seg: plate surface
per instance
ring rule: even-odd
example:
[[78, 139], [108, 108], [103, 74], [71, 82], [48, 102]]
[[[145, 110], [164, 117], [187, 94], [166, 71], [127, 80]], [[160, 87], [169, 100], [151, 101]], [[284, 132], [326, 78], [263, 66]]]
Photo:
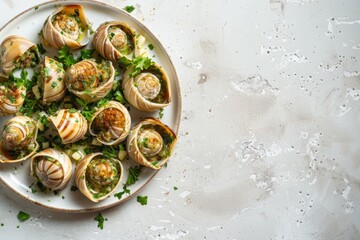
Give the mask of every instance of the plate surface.
[[[126, 22], [146, 38], [147, 40], [146, 46], [151, 43], [154, 47], [153, 51], [148, 49], [149, 55], [152, 59], [163, 67], [169, 76], [172, 95], [172, 103], [164, 109], [164, 117], [160, 120], [167, 125], [177, 133], [179, 128], [181, 111], [181, 98], [179, 82], [175, 69], [169, 57], [164, 48], [152, 33], [140, 22], [126, 12], [113, 6], [99, 2], [93, 1], [66, 1], [62, 2], [57, 1], [41, 4], [25, 11], [17, 16], [6, 24], [0, 31], [0, 42], [9, 35], [17, 35], [22, 36], [36, 43], [40, 42], [38, 35], [46, 18], [60, 5], [73, 4], [81, 4], [84, 8], [86, 16], [92, 24], [95, 31], [101, 23], [108, 21], [117, 20]], [[144, 168], [137, 182], [129, 188], [132, 194], [125, 196], [120, 200], [112, 195], [108, 198], [98, 203], [93, 203], [82, 195], [79, 191], [71, 191], [71, 186], [75, 186], [74, 175], [64, 190], [59, 191], [57, 195], [52, 192], [45, 193], [38, 191], [32, 194], [31, 185], [36, 183], [35, 179], [29, 175], [30, 171], [29, 160], [22, 163], [12, 164], [0, 164], [0, 179], [8, 188], [24, 198], [35, 204], [57, 211], [68, 212], [88, 212], [101, 210], [118, 204], [128, 199], [137, 193], [156, 175], [157, 171], [148, 168]], [[150, 113], [141, 112], [131, 107], [130, 112], [133, 127], [140, 119], [147, 117], [153, 117], [158, 118], [158, 112]], [[123, 161], [124, 171], [123, 183], [126, 181], [128, 173], [127, 169], [131, 166], [136, 164], [131, 160], [127, 159]], [[0, 122], [0, 130], [5, 122], [9, 117], [1, 117]], [[122, 191], [122, 183], [115, 192]], [[87, 48], [92, 48], [90, 44]]]

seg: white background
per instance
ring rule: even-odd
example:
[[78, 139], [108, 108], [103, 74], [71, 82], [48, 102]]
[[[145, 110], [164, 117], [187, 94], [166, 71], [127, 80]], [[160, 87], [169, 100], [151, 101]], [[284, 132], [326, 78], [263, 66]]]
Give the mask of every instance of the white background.
[[[360, 96], [360, 2], [356, 0], [341, 1], [329, 0], [198, 0], [166, 1], [162, 0], [132, 1], [109, 0], [105, 2], [121, 7], [133, 4], [137, 9], [131, 14], [148, 26], [166, 47], [178, 71], [181, 82], [183, 102], [183, 114], [176, 151], [170, 162], [140, 194], [149, 196], [148, 205], [142, 206], [133, 199], [123, 204], [101, 212], [108, 219], [101, 231], [93, 219], [97, 213], [81, 214], [59, 214], [33, 205], [16, 196], [4, 186], [0, 186], [0, 224], [0, 239], [85, 239], [131, 239], [360, 239], [360, 150]], [[0, 0], [0, 26], [22, 11], [42, 1]], [[16, 216], [20, 209], [32, 215], [28, 221], [20, 223]]]

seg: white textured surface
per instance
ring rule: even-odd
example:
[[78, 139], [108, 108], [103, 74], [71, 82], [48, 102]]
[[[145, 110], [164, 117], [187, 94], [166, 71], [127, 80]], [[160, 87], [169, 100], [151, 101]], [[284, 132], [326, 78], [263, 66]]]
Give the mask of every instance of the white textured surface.
[[[148, 206], [142, 206], [133, 199], [121, 205], [101, 212], [108, 219], [103, 230], [98, 229], [93, 219], [96, 214], [58, 214], [30, 204], [11, 193], [4, 186], [0, 186], [0, 224], [0, 238], [7, 236], [13, 239], [45, 239], [50, 236], [58, 239], [114, 239], [360, 239], [360, 135], [360, 63], [360, 2], [356, 0], [341, 1], [329, 0], [270, 0], [266, 1], [236, 0], [211, 1], [207, 0], [161, 1], [150, 0], [142, 2], [109, 0], [105, 1], [120, 7], [135, 5], [134, 16], [142, 20], [159, 38], [167, 48], [177, 68], [181, 81], [183, 101], [183, 115], [176, 152], [171, 161], [140, 194], [149, 196]], [[0, 26], [24, 9], [42, 1], [1, 0]], [[20, 209], [30, 213], [32, 218], [22, 224], [15, 218]]]

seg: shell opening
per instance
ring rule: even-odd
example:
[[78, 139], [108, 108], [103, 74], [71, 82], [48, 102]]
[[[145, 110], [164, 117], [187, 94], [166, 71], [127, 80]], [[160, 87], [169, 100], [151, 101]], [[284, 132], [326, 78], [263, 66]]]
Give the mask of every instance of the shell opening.
[[163, 147], [164, 142], [162, 137], [156, 130], [152, 129], [140, 129], [140, 130], [138, 134], [138, 145], [141, 152], [143, 154], [146, 156], [151, 157], [156, 155], [159, 154]]
[[155, 74], [149, 73], [142, 73], [137, 76], [136, 76], [134, 81], [135, 81], [136, 86], [141, 95], [145, 98], [151, 100], [155, 99], [157, 97], [161, 90], [161, 84], [159, 78], [154, 75]]
[[123, 113], [119, 110], [115, 108], [106, 108], [97, 115], [93, 121], [91, 128], [92, 132], [97, 135], [102, 139], [106, 141], [116, 140], [117, 139], [124, 133], [125, 129], [125, 117]]

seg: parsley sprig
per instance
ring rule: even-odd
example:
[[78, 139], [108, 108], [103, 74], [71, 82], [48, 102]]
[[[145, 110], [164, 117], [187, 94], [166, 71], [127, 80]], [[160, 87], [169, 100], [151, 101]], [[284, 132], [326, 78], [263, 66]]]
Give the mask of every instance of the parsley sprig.
[[103, 217], [101, 213], [97, 213], [99, 214], [93, 219], [98, 222], [98, 223], [97, 227], [101, 229], [101, 231], [104, 227], [104, 222], [107, 221], [108, 221], [108, 219]]
[[118, 61], [118, 63], [122, 66], [128, 67], [130, 66], [132, 67], [129, 73], [130, 78], [131, 77], [134, 77], [139, 74], [142, 70], [146, 70], [147, 69], [152, 65], [155, 63], [150, 58], [146, 57], [140, 57], [142, 56], [138, 57], [137, 57], [132, 60], [129, 59], [125, 57], [121, 57]]

